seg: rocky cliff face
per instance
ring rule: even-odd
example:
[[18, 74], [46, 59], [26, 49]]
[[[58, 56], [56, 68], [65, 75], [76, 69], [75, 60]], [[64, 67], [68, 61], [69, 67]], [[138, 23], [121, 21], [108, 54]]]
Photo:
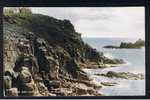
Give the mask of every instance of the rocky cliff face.
[[82, 41], [80, 34], [75, 31], [73, 26], [69, 20], [60, 20], [47, 16], [36, 14], [31, 14], [30, 16], [26, 17], [15, 14], [11, 16], [4, 16], [3, 22], [4, 30], [4, 66], [5, 72], [4, 70], [5, 94], [7, 96], [68, 96], [91, 95], [102, 95], [97, 93], [95, 88], [99, 87], [91, 82], [86, 73], [81, 70], [81, 64], [86, 64], [86, 62], [96, 62], [100, 61], [114, 63], [113, 60], [105, 58], [103, 54], [98, 52]]

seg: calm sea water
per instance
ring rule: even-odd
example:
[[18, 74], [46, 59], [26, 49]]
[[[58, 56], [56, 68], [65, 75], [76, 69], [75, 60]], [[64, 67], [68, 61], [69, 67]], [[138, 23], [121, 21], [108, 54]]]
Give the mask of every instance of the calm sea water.
[[109, 71], [124, 72], [143, 73], [145, 76], [145, 48], [139, 49], [107, 49], [103, 48], [103, 46], [110, 45], [120, 45], [121, 42], [134, 42], [138, 39], [128, 38], [83, 38], [83, 40], [94, 48], [95, 48], [99, 51], [105, 52], [104, 53], [104, 55], [110, 58], [116, 58], [123, 59], [126, 63], [127, 64], [123, 64], [116, 66], [118, 67], [99, 69], [84, 69], [84, 71], [88, 74], [90, 78], [92, 78], [94, 82], [99, 83], [104, 81], [107, 82], [117, 82], [118, 84], [114, 86], [105, 86], [101, 89], [97, 91], [101, 92], [107, 96], [116, 96], [133, 95], [131, 96], [138, 95], [145, 95], [145, 79], [143, 80], [129, 80], [114, 78], [109, 78], [101, 76], [97, 76], [93, 74], [100, 73], [105, 73]]

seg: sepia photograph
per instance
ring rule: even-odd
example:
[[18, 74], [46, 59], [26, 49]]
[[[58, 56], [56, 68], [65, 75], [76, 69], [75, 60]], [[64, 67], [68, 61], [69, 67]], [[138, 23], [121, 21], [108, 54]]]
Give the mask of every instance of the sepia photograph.
[[145, 77], [145, 7], [139, 7], [133, 6], [135, 7], [3, 7], [3, 57], [4, 61], [3, 66], [3, 71], [4, 97], [32, 97], [71, 96], [146, 96]]

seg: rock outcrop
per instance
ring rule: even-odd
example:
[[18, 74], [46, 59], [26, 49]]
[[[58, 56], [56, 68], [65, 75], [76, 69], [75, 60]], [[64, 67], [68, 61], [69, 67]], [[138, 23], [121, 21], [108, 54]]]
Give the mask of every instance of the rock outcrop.
[[87, 43], [86, 45], [81, 38], [81, 35], [77, 32], [75, 30], [73, 26], [69, 20], [59, 20], [52, 17], [42, 15], [38, 14], [33, 14], [31, 13], [27, 16], [20, 14], [15, 13], [11, 15], [4, 15], [3, 21], [4, 31], [4, 52], [5, 80], [4, 78], [5, 86], [5, 95], [8, 96], [62, 96], [97, 95], [102, 95], [96, 92], [95, 88], [99, 88], [102, 86], [98, 86], [91, 82], [86, 73], [82, 71], [81, 66], [79, 65], [83, 64], [87, 65], [87, 62], [93, 62], [97, 63], [98, 62], [103, 61], [103, 63], [118, 63], [119, 61], [106, 58], [103, 54], [90, 47]]
[[129, 72], [119, 72], [109, 71], [105, 74], [95, 74], [99, 76], [104, 76], [112, 78], [120, 78], [127, 79], [136, 80], [140, 80], [144, 79], [144, 75], [141, 73], [136, 74]]

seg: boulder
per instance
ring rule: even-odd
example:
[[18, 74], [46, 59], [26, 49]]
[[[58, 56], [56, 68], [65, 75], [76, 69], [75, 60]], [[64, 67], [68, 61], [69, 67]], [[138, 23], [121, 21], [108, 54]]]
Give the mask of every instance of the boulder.
[[107, 64], [121, 64], [126, 63], [121, 59], [110, 59], [106, 57], [104, 57], [103, 60], [104, 63]]
[[89, 89], [91, 88], [87, 89], [87, 93], [91, 95], [94, 94], [96, 94], [96, 92], [93, 88]]
[[12, 86], [12, 78], [9, 76], [4, 76], [4, 83], [5, 89], [10, 89]]
[[31, 83], [26, 83], [24, 86], [23, 92], [26, 92], [23, 94], [28, 95], [34, 95], [35, 91], [35, 84]]
[[79, 95], [87, 94], [87, 90], [86, 90], [82, 88], [76, 88], [76, 92], [78, 96]]
[[82, 71], [77, 71], [78, 73], [78, 79], [81, 80], [89, 80], [89, 79], [86, 73]]
[[25, 96], [40, 96], [41, 94], [39, 92], [38, 88], [33, 79], [32, 79], [30, 83], [26, 83], [22, 84], [21, 88], [19, 88], [20, 90], [20, 95]]
[[76, 95], [80, 95], [87, 94], [87, 90], [88, 88], [85, 84], [81, 83], [72, 83], [73, 90], [75, 90], [74, 93], [75, 91]]
[[40, 94], [44, 96], [48, 96], [49, 94], [49, 92], [47, 88], [42, 82], [38, 82], [37, 85], [38, 89]]
[[48, 85], [54, 88], [59, 88], [61, 84], [60, 81], [54, 80], [53, 81], [49, 81], [49, 84]]
[[19, 80], [20, 80], [24, 83], [30, 83], [32, 79], [32, 76], [29, 70], [27, 69], [29, 68], [23, 67], [21, 71], [21, 73], [20, 71], [18, 78], [19, 76]]
[[6, 90], [6, 95], [9, 96], [18, 96], [18, 89], [16, 88], [11, 88]]

